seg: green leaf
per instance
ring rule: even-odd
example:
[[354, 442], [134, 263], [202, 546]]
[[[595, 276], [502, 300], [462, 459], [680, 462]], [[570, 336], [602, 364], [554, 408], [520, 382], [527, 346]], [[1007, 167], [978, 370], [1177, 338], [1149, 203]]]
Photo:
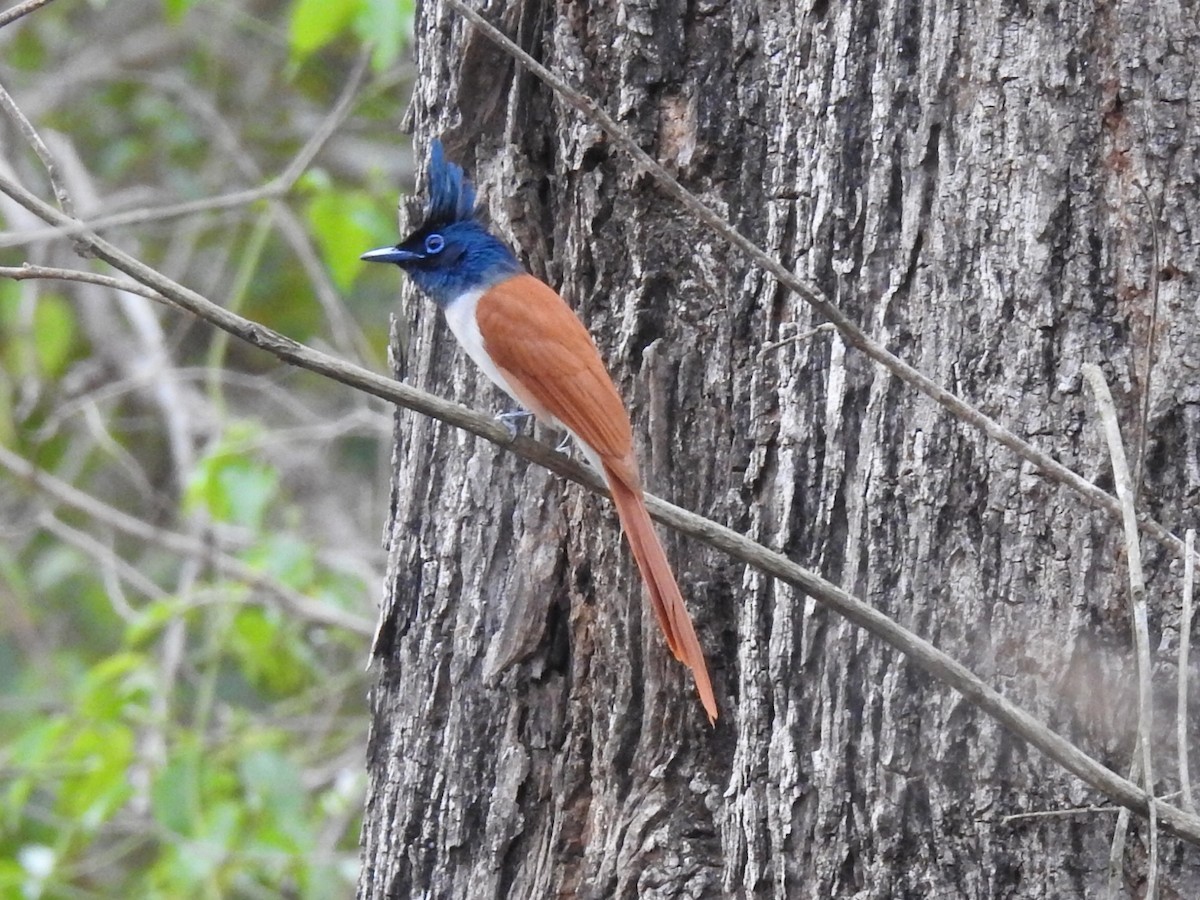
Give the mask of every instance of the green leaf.
[[168, 623], [181, 615], [186, 607], [178, 598], [170, 597], [147, 604], [126, 627], [125, 641], [128, 645], [135, 648], [142, 647], [154, 639]]
[[41, 370], [48, 377], [56, 377], [64, 371], [69, 360], [75, 337], [75, 318], [73, 309], [65, 299], [57, 295], [49, 294], [41, 296], [34, 311], [34, 340], [36, 356]]
[[278, 484], [278, 472], [274, 469], [256, 461], [247, 459], [231, 459], [217, 472], [217, 481], [220, 487], [227, 520], [260, 530], [266, 509], [275, 495]]
[[257, 569], [265, 571], [289, 586], [302, 591], [312, 584], [316, 575], [315, 553], [312, 546], [294, 535], [284, 532], [272, 532], [264, 535], [262, 540], [250, 551], [243, 555], [246, 561]]
[[236, 660], [244, 678], [253, 685], [277, 697], [291, 695], [305, 684], [310, 667], [303, 655], [304, 648], [292, 637], [287, 620], [259, 608], [247, 608], [238, 612], [226, 643], [226, 651]]
[[60, 768], [56, 763], [69, 728], [67, 716], [56, 716], [46, 720], [36, 721], [0, 751], [0, 768], [15, 774], [0, 797], [0, 821], [10, 832], [17, 829], [28, 801], [35, 788], [40, 791], [54, 791], [56, 783], [52, 786], [51, 779], [58, 779], [52, 772]]
[[257, 531], [261, 530], [267, 509], [277, 494], [279, 475], [276, 469], [251, 456], [242, 448], [254, 432], [252, 427], [239, 424], [230, 427], [224, 439], [207, 455], [198, 462], [186, 486], [184, 496], [185, 509], [203, 508], [216, 520], [249, 527]]
[[276, 640], [279, 624], [273, 617], [269, 617], [261, 608], [248, 608], [238, 612], [230, 636], [230, 647], [249, 659], [267, 659], [271, 654], [272, 647]]
[[[166, 886], [163, 897], [219, 896], [212, 890], [212, 881], [221, 865], [225, 860], [220, 848], [206, 840], [187, 840], [173, 846], [160, 863], [161, 874], [165, 876]], [[207, 883], [210, 889], [204, 893], [199, 889]]]
[[270, 749], [261, 749], [250, 752], [239, 761], [238, 767], [247, 806], [253, 811], [269, 813], [272, 818], [286, 822], [293, 819], [301, 819], [304, 811], [304, 800], [307, 796], [300, 773], [291, 760]]
[[163, 0], [164, 13], [168, 21], [172, 24], [177, 24], [196, 2], [196, 0]]
[[79, 683], [77, 701], [78, 713], [90, 722], [105, 724], [143, 719], [141, 715], [153, 687], [154, 674], [145, 657], [137, 653], [127, 652], [112, 655], [93, 667]]
[[127, 727], [99, 721], [93, 725], [77, 728], [66, 755], [67, 762], [75, 766], [77, 774], [65, 779], [57, 804], [59, 813], [91, 831], [109, 819], [132, 793], [133, 789], [129, 779], [129, 769], [135, 760], [133, 731]]
[[375, 72], [383, 71], [396, 62], [404, 48], [411, 43], [415, 10], [413, 0], [366, 0], [354, 21], [355, 34], [364, 42], [372, 46], [371, 66]]
[[332, 41], [345, 31], [360, 8], [361, 0], [296, 0], [293, 6], [289, 26], [289, 44], [293, 60], [302, 60]]
[[175, 755], [154, 781], [151, 791], [151, 808], [155, 818], [165, 829], [179, 835], [187, 835], [193, 833], [193, 826], [201, 806], [200, 775], [200, 765], [197, 752], [190, 747]]
[[239, 798], [212, 801], [205, 809], [197, 830], [197, 839], [193, 844], [193, 848], [202, 848], [202, 854], [214, 864], [221, 864], [237, 853], [246, 849], [243, 828], [245, 809]]
[[345, 291], [351, 287], [356, 277], [367, 266], [359, 258], [364, 251], [378, 245], [380, 234], [391, 235], [395, 227], [383, 217], [375, 200], [364, 192], [326, 190], [319, 193], [309, 202], [307, 215], [325, 262], [338, 288]]
[[42, 29], [26, 27], [15, 29], [15, 34], [6, 35], [5, 61], [12, 67], [30, 71], [37, 71], [45, 65], [47, 54], [46, 46], [43, 39], [44, 33]]
[[30, 340], [28, 319], [21, 290], [15, 282], [1, 281], [0, 286], [0, 362], [16, 381], [35, 375], [37, 362], [34, 342]]

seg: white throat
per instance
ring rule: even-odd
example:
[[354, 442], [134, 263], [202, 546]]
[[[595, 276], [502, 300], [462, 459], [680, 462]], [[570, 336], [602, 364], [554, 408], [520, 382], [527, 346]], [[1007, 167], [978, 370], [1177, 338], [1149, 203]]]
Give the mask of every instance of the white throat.
[[459, 343], [481, 370], [487, 375], [490, 380], [516, 400], [516, 396], [486, 350], [476, 319], [476, 309], [479, 300], [485, 292], [484, 288], [462, 293], [450, 303], [445, 305], [443, 309], [447, 323]]

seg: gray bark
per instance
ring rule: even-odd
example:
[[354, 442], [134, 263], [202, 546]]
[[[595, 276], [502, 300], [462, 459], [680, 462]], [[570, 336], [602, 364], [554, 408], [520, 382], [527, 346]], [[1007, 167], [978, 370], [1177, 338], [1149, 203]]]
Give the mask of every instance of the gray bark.
[[[1103, 894], [1114, 814], [1004, 818], [1104, 801], [899, 656], [802, 596], [674, 536], [665, 540], [711, 665], [723, 718], [709, 729], [685, 672], [664, 649], [609, 504], [462, 433], [402, 412], [398, 415], [388, 589], [380, 646], [360, 897], [1083, 897]], [[1159, 302], [1142, 504], [1180, 534], [1200, 488], [1200, 321], [1197, 317], [1200, 24], [1190, 3], [699, 2], [489, 3], [488, 17], [604, 106], [691, 189], [770, 251], [822, 286], [878, 340], [1018, 433], [1111, 490], [1107, 451], [1079, 367], [1100, 362], [1114, 391], [1131, 455], [1137, 448], [1151, 307]], [[1128, 772], [1135, 734], [1136, 682], [1120, 528], [825, 333], [763, 350], [820, 322], [662, 196], [591, 126], [441, 5], [426, 4], [417, 21], [420, 78], [412, 119], [422, 149], [438, 133], [479, 182], [496, 228], [581, 313], [629, 404], [649, 490], [745, 532], [822, 573], [924, 635], [1117, 771]], [[505, 399], [470, 367], [432, 306], [406, 292], [400, 320], [412, 332], [399, 377], [483, 408], [505, 409]], [[1156, 686], [1156, 793], [1179, 789], [1172, 715], [1180, 563], [1146, 542]], [[1200, 897], [1200, 855], [1169, 837], [1162, 841], [1163, 896]], [[1123, 860], [1122, 890], [1144, 890], [1146, 823], [1134, 822]]]

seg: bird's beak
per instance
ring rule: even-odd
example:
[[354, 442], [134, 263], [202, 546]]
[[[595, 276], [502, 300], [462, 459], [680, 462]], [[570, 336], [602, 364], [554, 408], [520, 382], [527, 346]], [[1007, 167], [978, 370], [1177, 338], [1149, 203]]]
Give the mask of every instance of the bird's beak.
[[405, 264], [403, 263], [419, 260], [424, 258], [423, 254], [395, 247], [386, 247], [375, 249], [363, 254], [360, 259], [364, 261], [373, 262]]

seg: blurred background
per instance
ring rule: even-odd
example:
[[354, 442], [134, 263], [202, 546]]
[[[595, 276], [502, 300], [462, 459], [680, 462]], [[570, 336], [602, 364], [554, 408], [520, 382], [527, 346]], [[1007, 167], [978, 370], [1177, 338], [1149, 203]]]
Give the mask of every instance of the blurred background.
[[[130, 292], [69, 281], [0, 279], [0, 897], [335, 897], [351, 895], [356, 878], [367, 724], [368, 650], [385, 567], [380, 541], [388, 494], [392, 414], [381, 402], [295, 369], [206, 325]], [[294, 338], [385, 373], [391, 315], [404, 345], [398, 273], [358, 262], [361, 251], [396, 241], [396, 200], [412, 191], [412, 155], [400, 125], [411, 87], [412, 0], [309, 0], [246, 3], [194, 0], [57, 0], [0, 29], [0, 83], [45, 141], [78, 215], [127, 252], [218, 303]], [[9, 199], [0, 197], [0, 268], [32, 263], [115, 275]], [[0, 172], [53, 203], [45, 170], [11, 115], [0, 115]], [[307, 144], [295, 181], [275, 182]]]

